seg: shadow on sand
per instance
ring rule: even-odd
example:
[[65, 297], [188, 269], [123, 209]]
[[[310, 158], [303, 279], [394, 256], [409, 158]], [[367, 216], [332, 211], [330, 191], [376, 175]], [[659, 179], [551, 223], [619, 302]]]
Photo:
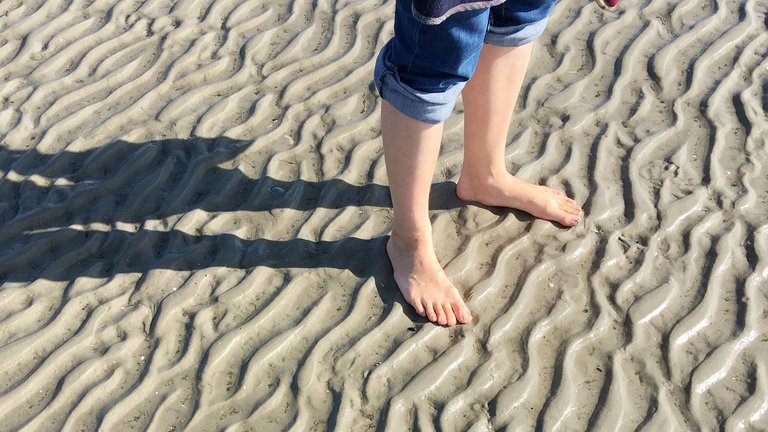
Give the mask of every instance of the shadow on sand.
[[[207, 212], [268, 211], [284, 208], [306, 211], [322, 208], [339, 209], [351, 206], [392, 207], [388, 187], [376, 184], [354, 185], [338, 179], [316, 182], [300, 180], [283, 181], [268, 177], [250, 178], [237, 168], [221, 168], [244, 151], [250, 143], [226, 138], [209, 139], [191, 138], [134, 143], [118, 141], [91, 151], [44, 154], [34, 150], [19, 152], [0, 149], [0, 166], [3, 176], [0, 186], [0, 282], [30, 282], [36, 280], [71, 281], [79, 277], [108, 278], [118, 274], [164, 269], [191, 271], [212, 267], [251, 269], [258, 266], [277, 268], [326, 268], [347, 269], [360, 278], [374, 277], [384, 303], [403, 302], [392, 278], [392, 270], [384, 249], [388, 236], [365, 239], [351, 237], [336, 241], [311, 241], [297, 238], [283, 241], [260, 239], [246, 240], [234, 235], [191, 235], [177, 230], [161, 231], [146, 229], [143, 225], [146, 220], [160, 220], [199, 209]], [[431, 209], [449, 209], [464, 205], [456, 198], [454, 182], [442, 182], [432, 186]], [[75, 228], [95, 223], [107, 228], [94, 231]], [[120, 223], [132, 224], [136, 229], [119, 229]]]

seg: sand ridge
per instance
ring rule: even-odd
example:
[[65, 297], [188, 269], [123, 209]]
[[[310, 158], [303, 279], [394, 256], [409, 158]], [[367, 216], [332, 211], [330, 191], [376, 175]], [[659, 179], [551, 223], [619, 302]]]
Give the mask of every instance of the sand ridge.
[[422, 322], [395, 289], [384, 247], [391, 224], [391, 206], [381, 150], [377, 96], [371, 86], [373, 59], [392, 31], [393, 1], [271, 2], [245, 0], [49, 1], [0, 2], [0, 390], [1, 430], [411, 430], [763, 430], [768, 419], [768, 98], [768, 6], [764, 1], [656, 0], [625, 2], [618, 13], [605, 12], [589, 1], [560, 1], [535, 52], [509, 136], [508, 166], [521, 177], [564, 189], [584, 205], [586, 219], [570, 230], [517, 213], [462, 204], [454, 195], [462, 151], [461, 100], [447, 124], [431, 201], [437, 253], [452, 281], [466, 294], [475, 322], [449, 330]]

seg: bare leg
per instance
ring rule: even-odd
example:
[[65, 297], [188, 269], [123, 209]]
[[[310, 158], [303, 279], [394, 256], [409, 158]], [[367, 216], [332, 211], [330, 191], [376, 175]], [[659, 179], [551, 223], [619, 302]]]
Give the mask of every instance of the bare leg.
[[463, 90], [465, 118], [464, 162], [456, 193], [463, 200], [478, 202], [485, 205], [515, 208], [529, 213], [538, 218], [556, 221], [566, 226], [577, 225], [581, 215], [581, 210], [578, 204], [559, 191], [543, 186], [528, 183], [508, 173], [505, 163], [505, 149], [507, 132], [532, 51], [532, 44], [511, 48], [485, 44], [483, 48], [476, 71]]
[[433, 248], [431, 225], [428, 213], [429, 194], [435, 167], [439, 153], [443, 124], [432, 125], [409, 118], [396, 110], [384, 100], [382, 106], [382, 136], [384, 145], [385, 159], [393, 203], [394, 219], [392, 234], [386, 248], [393, 266], [395, 280], [407, 301], [414, 307], [419, 314], [438, 324], [452, 326], [458, 322], [465, 323], [471, 321], [471, 315], [461, 296], [448, 279], [438, 261]]

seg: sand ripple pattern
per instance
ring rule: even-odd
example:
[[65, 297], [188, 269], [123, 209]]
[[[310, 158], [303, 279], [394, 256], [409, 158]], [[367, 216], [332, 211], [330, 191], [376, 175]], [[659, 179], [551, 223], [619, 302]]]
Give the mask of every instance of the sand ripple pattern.
[[0, 390], [1, 430], [224, 430], [228, 431], [489, 430], [764, 430], [768, 420], [768, 86], [768, 5], [762, 0], [629, 0], [619, 13], [604, 12], [585, 0], [560, 2], [537, 48], [509, 138], [508, 166], [521, 177], [564, 189], [584, 204], [587, 218], [569, 230], [518, 213], [463, 205], [452, 194], [461, 164], [462, 107], [448, 120], [432, 201], [438, 255], [452, 280], [466, 293], [477, 322], [448, 330], [419, 321], [397, 292], [383, 248], [392, 217], [371, 75], [375, 53], [391, 34], [393, 1], [115, 0], [0, 1]]

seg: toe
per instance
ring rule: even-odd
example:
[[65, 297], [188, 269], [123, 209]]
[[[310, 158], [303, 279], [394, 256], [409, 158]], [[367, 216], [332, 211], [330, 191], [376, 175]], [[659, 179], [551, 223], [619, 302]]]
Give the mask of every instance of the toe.
[[462, 304], [461, 308], [459, 309], [459, 313], [458, 318], [460, 323], [466, 324], [471, 321], [472, 321], [472, 314], [469, 310], [469, 308]]
[[562, 218], [566, 221], [565, 225], [576, 224], [580, 218], [581, 214], [581, 209], [579, 205], [574, 201], [569, 199], [563, 203], [561, 207], [563, 212], [566, 213]]
[[579, 205], [573, 200], [569, 198], [565, 198], [561, 203], [561, 207], [565, 209], [567, 211], [572, 212], [579, 209]]
[[422, 299], [414, 299], [413, 301], [409, 302], [414, 308], [418, 315], [422, 316], [422, 317], [426, 316], [426, 310], [424, 305], [421, 300]]
[[573, 213], [578, 215], [579, 214], [580, 214], [582, 210], [580, 206], [577, 203], [573, 202], [572, 206]]
[[446, 313], [446, 317], [447, 323], [448, 326], [452, 326], [456, 325], [457, 321], [455, 314], [455, 311], [450, 303], [448, 303], [443, 305], [443, 309]]
[[428, 319], [432, 322], [437, 322], [438, 318], [438, 316], [435, 310], [435, 308], [433, 304], [427, 304], [426, 307], [426, 315]]
[[472, 318], [470, 312], [461, 298], [456, 298], [451, 301], [451, 306], [456, 318], [458, 323], [466, 323], [470, 322]]
[[440, 325], [446, 325], [448, 322], [448, 318], [447, 320], [446, 314], [441, 304], [437, 304], [434, 306], [437, 314], [437, 320], [436, 322]]
[[568, 227], [578, 224], [578, 219], [575, 215], [565, 215], [561, 218], [560, 223], [565, 226], [570, 226]]

